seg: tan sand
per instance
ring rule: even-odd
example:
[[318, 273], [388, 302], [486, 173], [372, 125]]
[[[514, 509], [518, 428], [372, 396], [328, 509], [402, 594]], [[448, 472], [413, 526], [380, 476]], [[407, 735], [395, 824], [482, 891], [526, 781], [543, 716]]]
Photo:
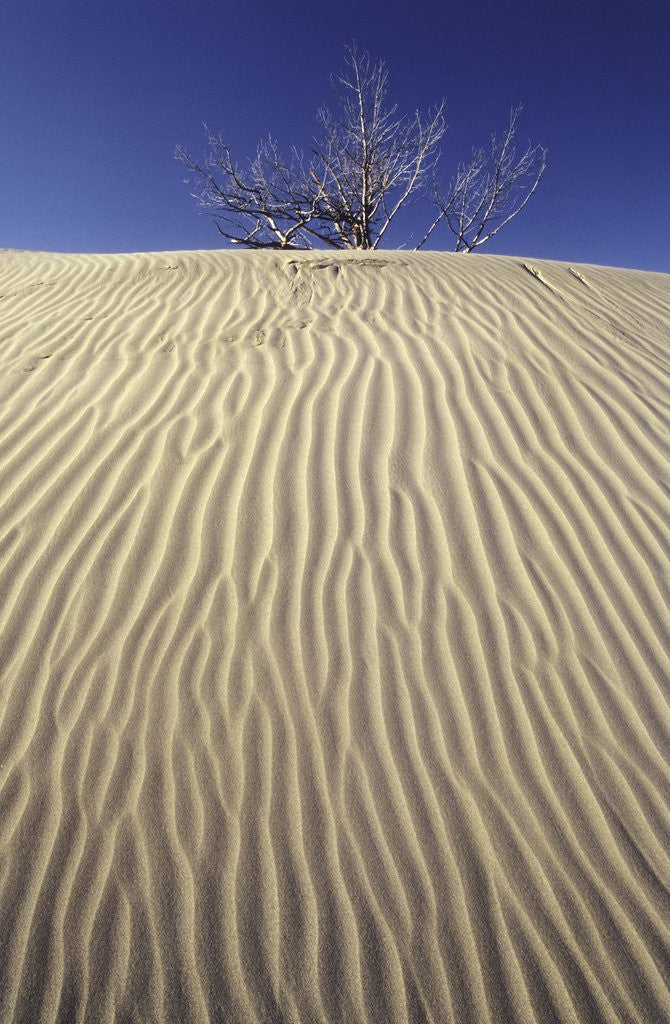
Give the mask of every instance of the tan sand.
[[0, 262], [0, 1022], [197, 1022], [295, 1024], [498, 1024], [506, 1022], [666, 1022], [670, 1020], [670, 276], [497, 257], [426, 254], [188, 253], [77, 257], [2, 251]]

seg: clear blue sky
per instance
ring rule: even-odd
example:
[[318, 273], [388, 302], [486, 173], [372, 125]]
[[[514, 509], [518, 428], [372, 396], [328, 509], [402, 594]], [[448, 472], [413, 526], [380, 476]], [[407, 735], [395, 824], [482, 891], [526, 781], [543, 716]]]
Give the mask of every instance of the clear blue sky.
[[[201, 121], [225, 132], [236, 157], [250, 156], [260, 138], [271, 131], [283, 146], [309, 147], [316, 106], [332, 98], [328, 78], [342, 63], [342, 43], [353, 40], [390, 66], [390, 98], [408, 112], [447, 97], [449, 131], [443, 143], [443, 176], [506, 121], [511, 104], [524, 103], [520, 141], [541, 142], [549, 148], [549, 171], [527, 210], [484, 251], [670, 271], [670, 4], [665, 0], [631, 2], [512, 0], [413, 0], [393, 5], [389, 0], [344, 0], [333, 4], [296, 0], [158, 2], [147, 0], [2, 0], [0, 7], [0, 246], [61, 251], [107, 252], [221, 247], [221, 240], [210, 220], [199, 214], [173, 154], [177, 142], [199, 157], [205, 151]], [[413, 208], [392, 240], [397, 245], [422, 230], [428, 212]], [[450, 249], [449, 235], [435, 233], [430, 244]]]

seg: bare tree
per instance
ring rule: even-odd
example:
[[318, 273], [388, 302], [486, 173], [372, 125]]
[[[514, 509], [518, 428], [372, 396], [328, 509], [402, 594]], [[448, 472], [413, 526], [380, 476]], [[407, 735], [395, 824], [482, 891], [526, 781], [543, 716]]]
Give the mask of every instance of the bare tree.
[[376, 249], [399, 210], [428, 184], [438, 157], [438, 146], [445, 130], [443, 101], [424, 120], [418, 112], [412, 117], [397, 117], [397, 106], [387, 107], [388, 73], [383, 61], [373, 65], [367, 53], [360, 54], [353, 45], [346, 48], [346, 67], [333, 82], [340, 101], [337, 114], [324, 107], [317, 112], [319, 131], [308, 162], [294, 148], [290, 161], [282, 159], [272, 138], [260, 144], [254, 159], [243, 170], [234, 162], [224, 137], [207, 132], [209, 152], [200, 164], [178, 146], [176, 156], [190, 171], [200, 207], [210, 210], [219, 231], [232, 243], [258, 248], [310, 248], [319, 243], [336, 248]]
[[455, 251], [471, 252], [492, 238], [525, 208], [538, 186], [546, 168], [547, 150], [540, 145], [528, 146], [518, 158], [513, 143], [522, 106], [511, 109], [509, 124], [500, 139], [493, 134], [488, 152], [483, 149], [473, 151], [470, 162], [460, 166], [446, 196], [436, 191], [438, 214], [416, 249], [421, 248], [442, 220], [456, 238]]
[[253, 248], [312, 248], [314, 238], [332, 245], [329, 232], [323, 229], [317, 217], [317, 206], [310, 172], [306, 172], [302, 158], [295, 150], [288, 163], [279, 155], [276, 142], [271, 137], [259, 144], [256, 155], [245, 170], [236, 164], [222, 135], [213, 135], [205, 125], [209, 151], [202, 163], [198, 163], [181, 147], [177, 147], [176, 156], [192, 173], [192, 183], [196, 189], [194, 196], [203, 209], [211, 210], [214, 222], [220, 233], [231, 242]]
[[445, 131], [443, 100], [424, 120], [418, 111], [411, 117], [397, 117], [397, 105], [385, 107], [389, 72], [382, 61], [373, 66], [367, 53], [361, 54], [352, 46], [347, 48], [346, 67], [333, 83], [340, 97], [339, 111], [334, 116], [327, 107], [317, 112], [321, 135], [315, 146], [310, 172], [321, 219], [333, 226], [336, 243], [345, 248], [376, 249], [398, 212], [409, 199], [424, 188], [436, 164], [439, 143]]

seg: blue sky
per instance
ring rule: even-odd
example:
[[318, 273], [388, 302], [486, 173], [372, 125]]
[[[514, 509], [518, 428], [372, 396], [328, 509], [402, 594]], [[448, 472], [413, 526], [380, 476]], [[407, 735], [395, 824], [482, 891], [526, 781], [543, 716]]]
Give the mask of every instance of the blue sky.
[[[209, 219], [199, 214], [173, 154], [177, 142], [197, 157], [204, 153], [203, 121], [226, 134], [236, 157], [251, 157], [259, 139], [271, 131], [283, 147], [309, 147], [317, 106], [332, 99], [328, 76], [342, 65], [343, 43], [353, 40], [390, 66], [390, 99], [409, 112], [446, 97], [449, 130], [443, 142], [443, 175], [446, 180], [460, 159], [505, 125], [511, 105], [522, 102], [521, 141], [541, 142], [549, 148], [549, 167], [539, 190], [523, 214], [483, 251], [670, 271], [670, 4], [658, 0], [648, 3], [499, 0], [383, 2], [376, 0], [344, 0], [338, 3], [202, 0], [174, 3], [151, 0], [2, 0], [0, 7], [0, 246], [61, 251], [108, 252], [221, 247], [221, 239]], [[408, 212], [392, 240], [397, 246], [420, 235], [430, 213], [417, 205]], [[434, 248], [451, 248], [447, 231], [431, 237]]]

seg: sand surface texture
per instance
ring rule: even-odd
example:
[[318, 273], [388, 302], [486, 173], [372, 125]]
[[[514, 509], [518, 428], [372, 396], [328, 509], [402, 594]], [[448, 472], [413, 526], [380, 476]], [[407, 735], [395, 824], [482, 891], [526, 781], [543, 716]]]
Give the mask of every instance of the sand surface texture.
[[670, 1020], [670, 276], [508, 258], [429, 254], [190, 253], [72, 256], [0, 252], [0, 1022], [190, 1024], [493, 1024], [543, 1022], [666, 1022]]

